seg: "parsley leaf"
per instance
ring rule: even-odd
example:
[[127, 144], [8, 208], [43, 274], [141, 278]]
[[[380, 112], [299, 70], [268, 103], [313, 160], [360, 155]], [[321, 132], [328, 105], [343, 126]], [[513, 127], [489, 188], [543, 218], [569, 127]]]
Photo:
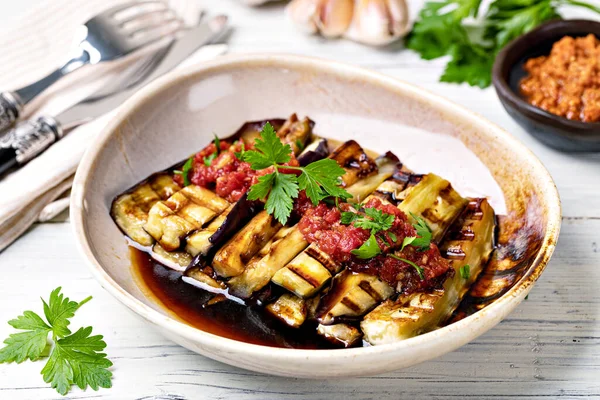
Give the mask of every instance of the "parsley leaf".
[[285, 174], [277, 173], [275, 178], [271, 192], [265, 206], [266, 211], [277, 219], [281, 223], [285, 225], [293, 207], [293, 199], [298, 197], [299, 190], [296, 176], [291, 174]]
[[288, 144], [284, 145], [277, 136], [273, 127], [268, 121], [262, 129], [260, 137], [255, 140], [255, 150], [245, 152], [243, 156], [243, 161], [250, 163], [252, 169], [259, 170], [267, 168], [274, 165], [284, 164], [290, 161], [292, 149]]
[[[260, 199], [266, 201], [265, 207], [268, 213], [275, 216], [278, 221], [285, 225], [293, 207], [293, 199], [298, 197], [299, 190], [305, 190], [308, 198], [315, 204], [329, 196], [346, 199], [352, 197], [349, 193], [339, 186], [341, 176], [346, 172], [333, 159], [320, 160], [303, 167], [281, 165], [291, 161], [292, 148], [289, 144], [283, 144], [270, 123], [266, 123], [259, 138], [255, 140], [254, 150], [245, 151], [239, 155], [241, 160], [250, 163], [251, 169], [260, 170], [273, 167], [274, 172], [259, 178], [257, 183], [253, 184], [248, 193], [248, 199], [253, 200]], [[295, 171], [300, 171], [300, 177], [293, 173], [282, 173], [279, 168]]]
[[[183, 182], [184, 186], [188, 186], [192, 183], [191, 182], [189, 178], [189, 173], [193, 166], [193, 161], [194, 157], [192, 156], [185, 162], [183, 166], [181, 171], [179, 170], [174, 170], [173, 172], [178, 175], [181, 175], [183, 178]], [[206, 164], [206, 159], [205, 162]]]
[[427, 224], [424, 219], [412, 213], [409, 213], [415, 222], [413, 225], [417, 233], [418, 237], [405, 237], [402, 245], [401, 250], [403, 250], [407, 245], [411, 245], [415, 247], [419, 248], [420, 251], [425, 251], [429, 249], [432, 237], [432, 233], [431, 230]]
[[13, 333], [3, 342], [7, 345], [0, 350], [0, 363], [7, 363], [12, 362], [21, 363], [27, 359], [34, 361], [38, 359], [47, 346], [47, 337], [52, 328], [43, 321], [38, 315], [31, 311], [25, 311], [21, 316], [8, 322], [15, 329], [25, 330], [25, 332]]
[[[84, 389], [88, 386], [97, 391], [99, 387], [107, 388], [111, 387], [111, 379], [112, 373], [106, 369], [112, 366], [112, 362], [106, 358], [106, 354], [100, 352], [107, 347], [101, 335], [90, 336], [93, 327], [87, 327], [81, 328], [73, 334], [62, 339], [58, 340], [53, 351], [58, 350], [61, 358], [67, 361], [72, 370], [72, 382], [82, 389]], [[44, 374], [44, 381], [49, 382]]]
[[413, 262], [404, 258], [399, 257], [394, 254], [388, 254], [388, 256], [408, 264], [415, 268], [421, 280], [424, 280], [424, 269]]
[[42, 300], [44, 307], [44, 314], [48, 322], [44, 321], [39, 315], [31, 311], [26, 311], [16, 319], [9, 321], [10, 326], [25, 332], [12, 333], [4, 342], [6, 346], [0, 350], [0, 363], [21, 362], [27, 359], [34, 361], [40, 358], [48, 346], [48, 334], [52, 333], [53, 346], [46, 364], [42, 370], [43, 379], [64, 396], [73, 384], [78, 385], [82, 390], [89, 386], [96, 391], [99, 387], [110, 388], [112, 374], [108, 369], [112, 364], [101, 351], [105, 348], [106, 344], [100, 335], [90, 336], [92, 327], [82, 328], [72, 334], [68, 327], [71, 319], [80, 307], [91, 299], [91, 296], [80, 302], [72, 301], [63, 295], [60, 287], [51, 292], [48, 302]]
[[533, 29], [537, 26], [547, 21], [561, 18], [552, 0], [520, 0], [516, 3], [515, 0], [497, 0], [491, 4], [486, 15], [487, 21], [485, 29], [485, 36], [489, 39], [495, 40], [497, 48], [500, 49], [514, 39]]
[[365, 208], [364, 211], [366, 215], [361, 217], [354, 221], [354, 226], [365, 229], [371, 230], [371, 234], [375, 234], [378, 232], [387, 230], [391, 228], [395, 219], [394, 215], [385, 213], [377, 208]]
[[487, 88], [491, 83], [491, 72], [494, 62], [494, 58], [487, 49], [482, 46], [470, 43], [456, 45], [450, 50], [451, 59], [446, 66], [443, 74], [440, 79], [441, 82], [456, 83], [460, 83], [465, 82], [472, 86], [477, 86], [481, 88]]
[[348, 192], [339, 186], [340, 178], [346, 171], [332, 159], [323, 159], [312, 163], [301, 169], [302, 173], [298, 179], [298, 183], [301, 190], [305, 190], [307, 195], [315, 206], [319, 201], [326, 197], [331, 196], [345, 199], [353, 197]]
[[460, 274], [463, 279], [469, 279], [470, 277], [470, 266], [467, 264], [461, 267], [460, 268]]
[[353, 222], [361, 218], [361, 215], [355, 212], [342, 212], [341, 214], [341, 218], [340, 222], [345, 225], [349, 225]]
[[91, 300], [91, 297], [86, 298], [81, 302], [72, 301], [67, 297], [60, 293], [61, 288], [59, 287], [51, 292], [48, 304], [42, 299], [45, 316], [52, 328], [52, 330], [56, 336], [63, 337], [71, 334], [71, 331], [67, 328], [70, 323], [69, 319], [75, 315], [75, 311], [84, 304]]
[[382, 251], [378, 243], [374, 234], [371, 234], [368, 240], [363, 243], [359, 248], [351, 251], [352, 254], [361, 259], [369, 259], [381, 254]]

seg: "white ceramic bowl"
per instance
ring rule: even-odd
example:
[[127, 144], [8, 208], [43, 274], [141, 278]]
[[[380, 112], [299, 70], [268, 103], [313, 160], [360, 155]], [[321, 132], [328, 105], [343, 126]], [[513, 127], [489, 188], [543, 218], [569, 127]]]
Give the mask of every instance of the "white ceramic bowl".
[[[172, 74], [150, 85], [127, 102], [118, 115], [90, 146], [77, 172], [72, 195], [71, 215], [78, 244], [95, 277], [106, 290], [177, 343], [200, 354], [236, 366], [260, 372], [293, 377], [320, 378], [377, 374], [413, 365], [451, 351], [481, 335], [507, 316], [524, 298], [547, 263], [557, 239], [560, 223], [560, 202], [552, 179], [539, 161], [522, 145], [503, 130], [460, 106], [405, 83], [370, 71], [332, 62], [294, 56], [246, 55], [225, 57]], [[133, 280], [126, 241], [109, 216], [109, 207], [113, 197], [154, 172], [169, 166], [201, 148], [211, 140], [213, 132], [223, 135], [233, 132], [245, 121], [288, 116], [292, 111], [316, 120], [316, 133], [340, 138], [359, 137], [363, 146], [377, 150], [401, 150], [404, 146], [398, 139], [409, 130], [417, 141], [424, 134], [431, 145], [452, 137], [459, 139], [488, 168], [504, 195], [510, 218], [517, 222], [515, 230], [529, 228], [535, 233], [529, 242], [520, 243], [530, 256], [523, 261], [523, 272], [519, 281], [485, 309], [446, 327], [405, 341], [383, 346], [335, 350], [300, 350], [264, 347], [223, 338], [189, 326], [146, 297]]]

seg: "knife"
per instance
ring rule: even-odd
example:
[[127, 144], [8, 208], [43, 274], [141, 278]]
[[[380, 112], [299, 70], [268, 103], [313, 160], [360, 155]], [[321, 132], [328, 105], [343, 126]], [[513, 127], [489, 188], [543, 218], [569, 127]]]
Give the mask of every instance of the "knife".
[[36, 120], [24, 121], [0, 138], [0, 175], [12, 168], [23, 165], [44, 151], [51, 145], [62, 138], [67, 132], [108, 112], [119, 106], [133, 95], [142, 87], [171, 70], [179, 64], [201, 46], [214, 42], [227, 30], [227, 16], [219, 15], [195, 27], [186, 30], [182, 36], [173, 40], [166, 46], [153, 55], [151, 61], [146, 63], [145, 75], [141, 80], [139, 76], [135, 78], [135, 83], [127, 85], [125, 90], [104, 94], [105, 89], [93, 94], [55, 116], [40, 116]]

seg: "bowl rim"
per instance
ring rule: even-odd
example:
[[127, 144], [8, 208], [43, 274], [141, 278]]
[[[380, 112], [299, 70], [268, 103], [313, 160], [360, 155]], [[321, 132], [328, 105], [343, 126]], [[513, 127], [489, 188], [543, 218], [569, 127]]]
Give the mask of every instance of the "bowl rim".
[[[231, 352], [239, 352], [246, 356], [291, 361], [299, 363], [310, 361], [319, 363], [340, 357], [353, 359], [358, 356], [379, 355], [404, 349], [429, 347], [434, 344], [445, 345], [446, 350], [436, 356], [455, 349], [481, 335], [506, 317], [526, 296], [545, 268], [555, 248], [559, 233], [562, 216], [558, 191], [548, 171], [532, 152], [506, 131], [479, 115], [438, 95], [413, 85], [378, 72], [340, 62], [305, 56], [269, 53], [225, 55], [213, 60], [194, 65], [166, 75], [149, 84], [121, 106], [118, 113], [90, 144], [76, 172], [70, 204], [71, 208], [72, 227], [78, 248], [95, 277], [108, 292], [137, 314], [166, 331], [209, 348], [226, 348]], [[185, 323], [168, 314], [163, 314], [135, 297], [117, 284], [107, 273], [94, 255], [92, 243], [88, 240], [84, 223], [86, 190], [98, 155], [130, 113], [134, 112], [153, 96], [178, 82], [200, 77], [204, 74], [235, 66], [245, 68], [256, 66], [307, 68], [340, 76], [357, 78], [404, 94], [409, 94], [432, 104], [433, 108], [443, 109], [449, 118], [458, 116], [462, 119], [474, 121], [486, 126], [504, 141], [509, 148], [527, 158], [542, 179], [538, 183], [544, 186], [548, 201], [546, 232], [541, 246], [530, 268], [512, 288], [484, 309], [459, 321], [434, 331], [395, 343], [375, 346], [345, 349], [313, 350], [280, 348], [247, 343], [206, 332]], [[433, 357], [426, 357], [416, 362], [424, 361]]]
[[[525, 42], [539, 37], [545, 34], [550, 34], [556, 30], [566, 29], [572, 27], [574, 32], [581, 31], [581, 33], [592, 33], [600, 38], [600, 22], [592, 20], [580, 19], [558, 19], [549, 21], [541, 25], [527, 33], [513, 40], [500, 51], [496, 57], [492, 70], [492, 80], [500, 98], [505, 100], [510, 103], [512, 107], [522, 113], [525, 113], [536, 118], [539, 122], [547, 124], [557, 125], [564, 130], [575, 130], [570, 132], [570, 136], [577, 136], [578, 139], [593, 141], [600, 139], [600, 136], [594, 137], [590, 137], [590, 132], [581, 133], [583, 131], [596, 130], [600, 131], [600, 122], [587, 122], [572, 120], [551, 113], [547, 111], [532, 105], [524, 100], [511, 88], [509, 83], [503, 73], [504, 68], [507, 67], [507, 59], [509, 54], [513, 53], [518, 46]], [[589, 26], [597, 27], [598, 33], [590, 32]], [[563, 37], [569, 34], [564, 33]], [[515, 65], [510, 65], [509, 69]]]

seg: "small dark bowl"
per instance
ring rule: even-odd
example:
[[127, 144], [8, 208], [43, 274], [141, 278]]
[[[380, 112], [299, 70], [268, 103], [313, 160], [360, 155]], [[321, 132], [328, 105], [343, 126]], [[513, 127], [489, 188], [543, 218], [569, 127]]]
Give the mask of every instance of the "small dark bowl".
[[549, 54], [553, 44], [565, 36], [582, 37], [591, 33], [600, 39], [600, 22], [586, 20], [555, 20], [544, 24], [510, 43], [498, 55], [493, 66], [493, 83], [497, 93], [504, 107], [511, 116], [532, 135], [545, 144], [559, 150], [573, 152], [595, 152], [600, 151], [600, 123], [589, 123], [571, 120], [550, 113], [527, 103], [520, 94], [519, 87], [519, 82], [527, 74], [523, 68], [525, 62], [531, 58]]

